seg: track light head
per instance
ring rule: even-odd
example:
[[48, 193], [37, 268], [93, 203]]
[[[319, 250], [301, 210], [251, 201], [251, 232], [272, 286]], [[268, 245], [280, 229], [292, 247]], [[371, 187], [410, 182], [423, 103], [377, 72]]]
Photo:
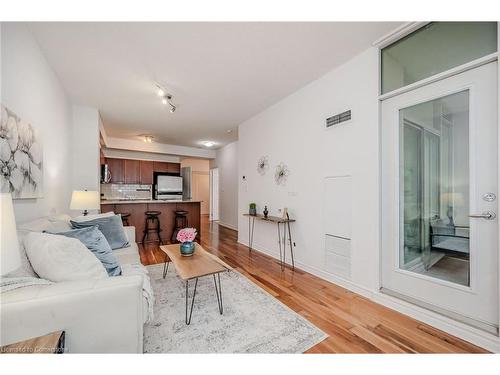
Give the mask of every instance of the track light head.
[[173, 113], [176, 111], [177, 107], [172, 102], [172, 95], [166, 92], [160, 85], [156, 85], [157, 89], [157, 93], [160, 98], [163, 105], [167, 105], [167, 103], [170, 107], [170, 112]]

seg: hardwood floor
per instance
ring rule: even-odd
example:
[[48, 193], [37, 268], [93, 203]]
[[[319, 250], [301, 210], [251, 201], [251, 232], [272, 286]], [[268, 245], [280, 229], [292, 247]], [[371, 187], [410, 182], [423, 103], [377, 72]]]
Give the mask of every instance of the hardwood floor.
[[[206, 250], [216, 255], [261, 287], [329, 335], [329, 337], [309, 350], [308, 353], [485, 353], [485, 350], [397, 312], [375, 303], [357, 294], [298, 269], [293, 272], [287, 268], [283, 273], [275, 259], [255, 251], [249, 252], [248, 248], [237, 243], [237, 232], [211, 223], [203, 216], [201, 243]], [[140, 246], [141, 262], [146, 265], [164, 262], [164, 253], [159, 249], [158, 244], [148, 244], [144, 247]]]

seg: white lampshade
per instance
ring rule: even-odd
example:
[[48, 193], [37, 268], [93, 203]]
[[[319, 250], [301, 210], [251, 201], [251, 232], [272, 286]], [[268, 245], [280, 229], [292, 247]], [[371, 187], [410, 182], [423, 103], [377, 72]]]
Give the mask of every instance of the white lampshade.
[[12, 198], [10, 193], [0, 193], [0, 251], [0, 275], [5, 275], [10, 272], [13, 271], [21, 266], [21, 262], [16, 227]]
[[73, 191], [70, 205], [70, 209], [75, 210], [85, 210], [100, 209], [100, 195], [98, 191]]

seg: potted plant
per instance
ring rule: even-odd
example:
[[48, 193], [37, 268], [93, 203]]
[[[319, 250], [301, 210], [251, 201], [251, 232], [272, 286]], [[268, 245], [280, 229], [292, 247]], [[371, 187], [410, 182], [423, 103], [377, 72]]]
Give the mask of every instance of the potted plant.
[[195, 245], [193, 241], [195, 240], [197, 232], [195, 228], [182, 228], [177, 234], [176, 238], [180, 243], [180, 252], [182, 256], [193, 256], [195, 249]]
[[249, 214], [253, 216], [256, 216], [257, 212], [256, 205], [255, 203], [250, 203], [249, 206]]

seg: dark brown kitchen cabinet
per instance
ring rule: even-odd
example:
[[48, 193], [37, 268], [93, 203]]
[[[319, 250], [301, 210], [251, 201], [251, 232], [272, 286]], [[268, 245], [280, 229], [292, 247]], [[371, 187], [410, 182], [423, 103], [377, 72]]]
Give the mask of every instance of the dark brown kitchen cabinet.
[[147, 161], [141, 160], [140, 163], [140, 183], [142, 184], [149, 185], [153, 184], [153, 161]]
[[106, 162], [108, 164], [109, 170], [111, 174], [111, 178], [110, 182], [113, 183], [124, 183], [125, 181], [124, 170], [124, 159], [120, 159], [108, 158], [107, 157]]
[[159, 162], [154, 162], [154, 172], [161, 172], [176, 173], [180, 173], [180, 163]]
[[153, 167], [154, 168], [154, 172], [168, 172], [168, 164], [170, 163], [163, 162], [159, 162], [155, 161]]
[[168, 172], [173, 173], [180, 173], [180, 163], [168, 163], [167, 170], [168, 168]]
[[140, 168], [140, 161], [136, 160], [124, 159], [124, 179], [125, 183], [130, 184], [139, 184], [140, 182], [140, 175], [141, 177]]

